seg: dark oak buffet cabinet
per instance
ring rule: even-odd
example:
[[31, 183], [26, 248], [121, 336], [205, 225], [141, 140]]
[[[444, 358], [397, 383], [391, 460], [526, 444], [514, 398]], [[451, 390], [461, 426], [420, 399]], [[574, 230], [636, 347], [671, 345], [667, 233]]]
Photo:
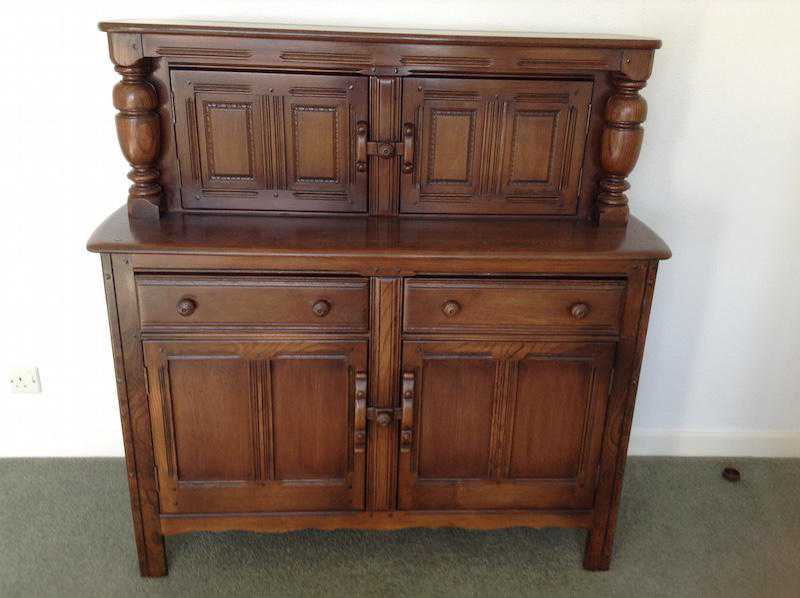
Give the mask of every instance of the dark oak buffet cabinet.
[[588, 529], [585, 568], [609, 568], [633, 409], [658, 261], [670, 257], [665, 243], [628, 213], [627, 178], [638, 158], [647, 106], [639, 93], [649, 76], [657, 40], [640, 38], [304, 29], [194, 22], [102, 22], [120, 81], [114, 89], [118, 136], [133, 182], [126, 205], [98, 227], [87, 247], [102, 256], [137, 550], [142, 575], [166, 574], [164, 536], [200, 530], [391, 529], [434, 526], [481, 528], [568, 526]]

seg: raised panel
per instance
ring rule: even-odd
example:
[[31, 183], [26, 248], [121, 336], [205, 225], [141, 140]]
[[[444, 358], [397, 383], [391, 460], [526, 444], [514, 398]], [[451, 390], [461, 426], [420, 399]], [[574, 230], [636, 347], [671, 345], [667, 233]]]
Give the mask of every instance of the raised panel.
[[364, 443], [354, 444], [355, 378], [367, 379], [367, 341], [351, 340], [195, 340], [144, 341], [144, 347], [148, 378], [154, 449], [159, 478], [161, 511], [165, 513], [354, 510], [364, 509], [366, 464]]
[[555, 147], [555, 135], [558, 119], [558, 113], [551, 111], [533, 111], [519, 110], [513, 115], [511, 135], [511, 157], [509, 163], [509, 184], [525, 184], [547, 182], [550, 178], [553, 165], [553, 155]]
[[515, 396], [513, 397], [514, 409], [510, 458], [508, 478], [533, 478], [576, 479], [579, 473], [584, 449], [587, 443], [587, 433], [591, 423], [589, 419], [594, 371], [590, 360], [535, 358], [522, 359], [517, 365], [518, 373]]
[[357, 177], [362, 178], [362, 174], [356, 172], [350, 155], [356, 121], [350, 121], [346, 102], [327, 88], [293, 88], [288, 91], [285, 126], [287, 133], [287, 187], [292, 193], [298, 206], [323, 201], [331, 205], [340, 204], [344, 207], [352, 201], [348, 190]]
[[193, 127], [192, 150], [196, 155], [194, 162], [199, 164], [203, 187], [210, 190], [236, 189], [243, 191], [256, 189], [264, 185], [263, 168], [263, 152], [257, 133], [260, 126], [260, 118], [254, 105], [257, 99], [246, 89], [234, 93], [225, 88], [218, 91], [212, 87], [200, 86], [189, 119], [196, 113], [196, 122], [186, 124]]
[[340, 356], [281, 355], [271, 361], [271, 403], [273, 446], [275, 476], [277, 480], [325, 479], [344, 479], [347, 470], [348, 440], [348, 363]]
[[249, 371], [247, 362], [231, 356], [200, 356], [196, 357], [177, 357], [168, 360], [169, 403], [176, 460], [176, 477], [179, 481], [244, 480], [253, 479], [256, 465], [254, 448], [258, 439], [253, 436], [253, 427], [258, 418], [258, 413], [249, 382]]
[[556, 207], [562, 204], [578, 190], [584, 140], [586, 115], [578, 113], [589, 99], [590, 85], [585, 83], [588, 88], [565, 93], [517, 93], [509, 104], [507, 125], [511, 132], [503, 148], [505, 168], [500, 173], [500, 191], [508, 200], [516, 205], [535, 205]]
[[403, 371], [416, 380], [414, 430], [411, 446], [401, 451], [399, 464], [398, 503], [403, 510], [500, 509], [588, 509], [592, 502], [614, 352], [612, 343], [429, 340], [403, 342]]
[[474, 154], [476, 110], [443, 110], [433, 109], [430, 114], [430, 141], [427, 149], [428, 157], [427, 184], [467, 184], [471, 183]]
[[419, 146], [413, 170], [401, 176], [401, 211], [409, 213], [514, 214], [576, 214], [592, 84], [588, 81], [530, 81], [462, 79], [405, 78], [403, 90], [403, 121], [415, 124]]
[[313, 183], [318, 182], [339, 183], [339, 155], [338, 132], [340, 126], [336, 107], [312, 105], [293, 105], [292, 110], [292, 129], [294, 152], [295, 181], [301, 183]]
[[252, 103], [210, 102], [202, 102], [206, 152], [209, 176], [212, 181], [239, 178], [254, 179], [254, 138], [252, 108]]
[[367, 205], [367, 173], [356, 171], [353, 156], [355, 123], [368, 120], [367, 77], [328, 75], [313, 75], [177, 70], [171, 74], [176, 113], [176, 138], [181, 181], [181, 206], [186, 210], [303, 211], [365, 212]]
[[429, 355], [424, 359], [421, 372], [420, 417], [418, 455], [418, 474], [420, 478], [486, 478], [489, 472], [489, 453], [495, 365], [491, 358], [465, 355]]

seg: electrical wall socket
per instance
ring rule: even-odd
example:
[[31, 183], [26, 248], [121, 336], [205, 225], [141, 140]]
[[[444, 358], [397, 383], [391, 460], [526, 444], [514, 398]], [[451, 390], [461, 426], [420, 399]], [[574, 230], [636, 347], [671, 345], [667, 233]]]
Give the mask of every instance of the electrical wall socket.
[[39, 375], [38, 368], [34, 367], [16, 368], [10, 371], [9, 379], [12, 393], [41, 393], [41, 383]]

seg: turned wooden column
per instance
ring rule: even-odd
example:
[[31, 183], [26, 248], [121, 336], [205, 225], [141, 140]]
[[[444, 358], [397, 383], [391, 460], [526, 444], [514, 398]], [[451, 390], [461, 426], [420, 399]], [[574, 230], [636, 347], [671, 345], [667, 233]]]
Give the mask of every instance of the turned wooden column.
[[160, 122], [158, 112], [158, 96], [155, 87], [146, 79], [151, 69], [149, 60], [142, 59], [130, 65], [118, 65], [114, 68], [123, 78], [113, 89], [113, 105], [120, 111], [116, 117], [116, 128], [122, 152], [132, 167], [128, 175], [133, 183], [129, 190], [128, 203], [128, 214], [134, 218], [159, 218], [162, 190], [159, 181], [159, 171], [156, 165], [159, 157], [160, 147]]
[[630, 187], [627, 178], [635, 166], [639, 156], [644, 132], [642, 126], [647, 114], [647, 104], [644, 98], [639, 95], [639, 91], [645, 86], [651, 71], [652, 53], [644, 54], [625, 54], [622, 71], [612, 75], [613, 93], [607, 101], [605, 108], [605, 123], [601, 143], [601, 155], [602, 177], [599, 182], [595, 205], [595, 218], [600, 226], [626, 226], [629, 216], [628, 199], [625, 193]]

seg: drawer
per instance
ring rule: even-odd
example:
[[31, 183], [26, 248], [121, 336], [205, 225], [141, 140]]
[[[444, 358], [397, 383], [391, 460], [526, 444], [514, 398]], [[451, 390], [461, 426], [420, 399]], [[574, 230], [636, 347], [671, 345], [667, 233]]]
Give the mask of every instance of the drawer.
[[623, 281], [524, 280], [409, 279], [405, 285], [403, 327], [407, 333], [431, 333], [456, 331], [521, 333], [528, 332], [557, 332], [611, 335], [619, 332], [625, 286]]
[[369, 311], [368, 280], [356, 278], [306, 278], [278, 277], [141, 275], [136, 277], [141, 324], [143, 328], [204, 327], [208, 328], [263, 327], [279, 329], [325, 329], [355, 331], [368, 331]]

